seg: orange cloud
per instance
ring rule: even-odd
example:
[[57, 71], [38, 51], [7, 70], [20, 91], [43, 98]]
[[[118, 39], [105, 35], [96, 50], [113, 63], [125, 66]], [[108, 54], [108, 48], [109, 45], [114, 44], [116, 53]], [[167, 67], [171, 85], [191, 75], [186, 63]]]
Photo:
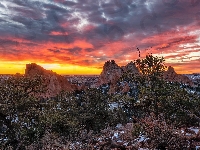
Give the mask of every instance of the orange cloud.
[[[26, 62], [27, 63], [35, 62], [42, 65], [47, 64], [51, 66], [51, 70], [55, 71], [62, 74], [99, 74], [102, 68], [105, 61], [109, 60], [114, 59], [119, 66], [125, 65], [129, 62], [138, 58], [138, 52], [136, 48], [136, 43], [134, 43], [134, 40], [130, 41], [126, 41], [123, 39], [116, 41], [111, 41], [102, 44], [101, 48], [95, 49], [94, 45], [89, 42], [85, 39], [75, 39], [73, 43], [47, 41], [42, 41], [35, 43], [29, 40], [17, 37], [7, 36], [6, 39], [12, 44], [8, 45], [2, 43], [5, 49], [0, 53], [1, 63], [1, 73], [9, 74], [18, 72], [23, 73]], [[200, 54], [199, 53], [199, 45], [197, 41], [198, 36], [189, 32], [197, 30], [197, 26], [192, 25], [190, 28], [179, 28], [179, 32], [169, 31], [158, 34], [142, 39], [139, 44], [147, 47], [146, 49], [141, 49], [141, 57], [145, 58], [145, 54], [152, 53], [155, 55], [163, 56], [166, 60], [166, 64], [175, 67], [178, 73], [185, 73], [200, 72], [198, 69], [199, 67], [198, 62]], [[62, 32], [53, 31], [49, 34], [56, 36], [62, 35]], [[91, 30], [95, 27], [91, 25], [85, 27], [85, 30]], [[152, 45], [152, 48], [148, 47], [145, 45]], [[55, 66], [60, 64], [62, 67]], [[194, 71], [194, 67], [196, 68]]]
[[53, 31], [49, 34], [52, 35], [68, 35], [68, 33], [64, 32], [66, 33], [55, 31]]

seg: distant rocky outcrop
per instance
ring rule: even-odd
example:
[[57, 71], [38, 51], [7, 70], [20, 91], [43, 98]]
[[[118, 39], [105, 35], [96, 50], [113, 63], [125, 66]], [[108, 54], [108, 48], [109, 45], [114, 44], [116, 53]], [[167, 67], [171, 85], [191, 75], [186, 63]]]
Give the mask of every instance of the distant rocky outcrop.
[[139, 74], [139, 71], [135, 64], [131, 61], [131, 62], [126, 65], [127, 66], [123, 66], [121, 67], [123, 71], [124, 72], [130, 72], [134, 73]]
[[30, 63], [32, 64], [27, 64], [26, 67], [25, 72], [25, 76], [29, 77], [33, 77], [37, 75], [40, 75], [44, 77], [45, 79], [44, 83], [40, 83], [43, 84], [45, 84], [47, 87], [47, 91], [43, 94], [39, 96], [46, 97], [53, 97], [60, 93], [60, 92], [64, 90], [65, 91], [72, 91], [77, 88], [74, 85], [70, 84], [68, 80], [64, 77], [52, 71], [44, 69], [44, 68], [34, 63]]
[[[116, 84], [117, 84], [117, 82], [123, 74], [124, 73], [130, 72], [138, 75], [142, 75], [141, 74], [136, 66], [132, 61], [125, 66], [121, 66], [121, 67], [116, 64], [114, 60], [109, 61], [105, 62], [104, 66], [99, 78], [99, 85], [105, 84], [109, 84], [110, 86], [109, 93], [115, 93], [118, 87]], [[164, 72], [163, 76], [166, 81], [177, 82], [175, 81], [182, 83], [187, 84], [191, 86], [193, 85], [192, 81], [186, 76], [179, 74], [176, 73], [173, 67], [169, 66], [167, 71]], [[127, 83], [126, 83], [121, 92], [128, 92], [130, 88]]]
[[[123, 66], [121, 67], [116, 64], [114, 60], [110, 60], [110, 61], [105, 62], [104, 66], [99, 78], [99, 85], [105, 84], [109, 84], [110, 86], [109, 93], [115, 93], [117, 89], [115, 88], [117, 88], [116, 83], [117, 85], [117, 82], [123, 74], [123, 73], [128, 72], [130, 72], [138, 74], [139, 72], [139, 71], [135, 65], [132, 61], [125, 66]], [[127, 85], [123, 88], [123, 92], [127, 92], [129, 89], [128, 85]]]
[[115, 87], [116, 89], [116, 84], [118, 80], [119, 80], [122, 75], [122, 71], [120, 67], [120, 66], [117, 65], [114, 60], [109, 61], [105, 62], [104, 67], [103, 65], [103, 69], [99, 77], [98, 87], [99, 86], [104, 84], [108, 84], [110, 85], [109, 89], [109, 93], [114, 93], [116, 91]]
[[193, 85], [192, 81], [186, 76], [185, 76], [181, 74], [177, 74], [174, 69], [173, 67], [169, 66], [167, 71], [164, 72], [163, 76], [165, 80], [173, 82], [177, 82], [175, 81], [182, 83], [187, 84], [191, 86]]
[[116, 83], [121, 76], [122, 75], [122, 71], [121, 67], [116, 64], [114, 60], [109, 61], [105, 62], [104, 67], [103, 65], [103, 69], [100, 75], [99, 80], [100, 85], [107, 83], [112, 83], [110, 84]]

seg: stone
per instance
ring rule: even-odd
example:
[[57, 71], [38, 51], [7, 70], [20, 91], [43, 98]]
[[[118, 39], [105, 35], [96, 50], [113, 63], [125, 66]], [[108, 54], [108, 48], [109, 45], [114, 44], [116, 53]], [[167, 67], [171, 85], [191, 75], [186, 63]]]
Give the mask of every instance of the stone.
[[181, 74], [177, 74], [172, 66], [169, 66], [167, 71], [164, 72], [163, 76], [165, 80], [172, 82], [177, 82], [187, 84], [191, 86], [193, 86], [193, 83], [192, 82], [188, 77]]
[[100, 75], [99, 80], [99, 85], [106, 84], [108, 83], [115, 84], [121, 76], [122, 74], [122, 72], [121, 67], [120, 67], [116, 64], [114, 60], [110, 60], [112, 61], [108, 61], [104, 64], [103, 69]]
[[[111, 60], [104, 63], [103, 69], [100, 75], [98, 84], [99, 86], [103, 84], [110, 84], [110, 88], [109, 92], [110, 94], [114, 93], [119, 89], [117, 85], [118, 80], [119, 82], [120, 77], [122, 77], [123, 73], [131, 72], [132, 73], [138, 74], [139, 72], [138, 68], [135, 65], [132, 61], [125, 66], [119, 67], [114, 60]], [[129, 88], [127, 84], [126, 84], [124, 88], [123, 87], [122, 92], [128, 92]]]
[[32, 64], [27, 64], [26, 67], [25, 72], [25, 76], [29, 77], [33, 77], [37, 75], [40, 75], [45, 78], [45, 82], [40, 84], [46, 84], [47, 88], [47, 91], [39, 96], [44, 97], [53, 97], [60, 93], [62, 91], [72, 91], [76, 89], [76, 87], [70, 83], [69, 82], [66, 78], [50, 70], [47, 70], [40, 66], [34, 63], [30, 63]]
[[[119, 88], [118, 87], [117, 83], [122, 75], [125, 73], [132, 73], [136, 75], [141, 75], [138, 68], [136, 66], [132, 61], [125, 66], [121, 66], [121, 67], [116, 64], [114, 60], [109, 61], [105, 62], [104, 66], [99, 78], [98, 85], [99, 86], [103, 84], [110, 84], [110, 86], [109, 93], [111, 94], [117, 92]], [[172, 66], [169, 66], [167, 72], [166, 70], [163, 74], [163, 78], [167, 81], [176, 82], [176, 81], [182, 83], [187, 84], [191, 86], [193, 85], [192, 81], [186, 76], [185, 76], [181, 74], [177, 74]], [[126, 84], [125, 84], [121, 91], [123, 93], [127, 92], [130, 90], [130, 86]]]

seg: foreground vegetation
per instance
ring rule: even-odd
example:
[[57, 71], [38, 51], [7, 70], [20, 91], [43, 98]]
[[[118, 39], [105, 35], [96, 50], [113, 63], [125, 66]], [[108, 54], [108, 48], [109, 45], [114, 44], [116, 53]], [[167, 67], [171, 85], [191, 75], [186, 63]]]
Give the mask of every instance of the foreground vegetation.
[[[71, 149], [109, 149], [113, 148], [124, 149], [136, 149], [143, 147], [151, 149], [191, 149], [195, 147], [195, 142], [200, 141], [200, 134], [193, 136], [185, 136], [180, 130], [187, 129], [192, 126], [198, 127], [200, 120], [200, 97], [196, 94], [187, 93], [187, 87], [180, 83], [176, 83], [166, 82], [162, 77], [165, 67], [163, 58], [155, 57], [151, 55], [147, 55], [145, 59], [139, 59], [134, 62], [139, 69], [142, 75], [133, 74], [132, 72], [125, 72], [119, 81], [118, 88], [126, 82], [131, 86], [129, 93], [119, 93], [112, 95], [107, 94], [101, 87], [96, 89], [88, 89], [84, 91], [67, 92], [63, 91], [55, 98], [42, 99], [36, 96], [45, 91], [45, 85], [41, 84], [44, 79], [40, 75], [34, 78], [30, 78], [22, 76], [15, 76], [1, 83], [0, 88], [0, 149], [7, 149]], [[128, 144], [119, 144], [114, 140], [120, 138]], [[119, 136], [113, 135], [115, 130], [121, 130]], [[137, 141], [137, 137], [144, 137], [142, 141]], [[120, 129], [115, 127], [120, 124], [123, 124]], [[114, 103], [119, 104], [113, 108], [112, 107]]]

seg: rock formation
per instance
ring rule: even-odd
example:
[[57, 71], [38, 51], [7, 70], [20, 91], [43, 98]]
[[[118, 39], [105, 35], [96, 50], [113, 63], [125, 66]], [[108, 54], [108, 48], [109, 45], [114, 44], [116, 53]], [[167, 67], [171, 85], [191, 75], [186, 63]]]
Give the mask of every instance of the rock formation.
[[112, 61], [108, 61], [104, 64], [103, 69], [100, 75], [99, 80], [100, 84], [99, 82], [100, 85], [104, 84], [109, 83], [113, 84], [116, 83], [121, 76], [122, 75], [122, 71], [121, 67], [120, 67], [116, 64], [114, 60], [110, 60]]
[[185, 76], [181, 74], [177, 74], [174, 69], [173, 67], [169, 66], [167, 71], [164, 72], [163, 76], [165, 80], [173, 82], [177, 82], [175, 81], [182, 83], [187, 84], [191, 86], [193, 85], [192, 81], [186, 76]]
[[137, 73], [138, 75], [139, 71], [135, 64], [131, 61], [131, 62], [126, 65], [127, 66], [123, 66], [121, 67], [123, 71], [124, 72], [128, 72]]
[[105, 62], [104, 67], [103, 65], [103, 69], [99, 77], [99, 81], [98, 86], [102, 85], [103, 84], [109, 84], [110, 86], [109, 93], [114, 93], [116, 91], [115, 87], [116, 89], [116, 84], [118, 80], [119, 80], [122, 75], [122, 69], [116, 64], [114, 60], [109, 61]]
[[[118, 89], [117, 82], [123, 74], [124, 73], [128, 73], [126, 72], [133, 73], [139, 75], [140, 75], [139, 69], [136, 66], [132, 61], [125, 66], [123, 66], [121, 67], [116, 64], [114, 60], [109, 61], [105, 62], [104, 66], [99, 78], [99, 84], [97, 85], [108, 84], [108, 83], [110, 84], [110, 88], [109, 93], [115, 93], [117, 90]], [[192, 81], [186, 76], [179, 74], [176, 73], [173, 67], [169, 66], [167, 71], [164, 72], [163, 76], [165, 80], [175, 82], [177, 81], [178, 82], [190, 85], [191, 86], [193, 85]], [[127, 84], [124, 85], [126, 85], [121, 92], [128, 92], [130, 88]]]
[[[110, 88], [109, 93], [115, 93], [118, 88], [117, 83], [117, 82], [123, 74], [123, 73], [127, 72], [136, 73], [134, 74], [139, 74], [139, 71], [135, 65], [132, 61], [125, 66], [123, 66], [121, 67], [116, 64], [114, 60], [109, 61], [105, 62], [104, 66], [99, 78], [99, 85], [106, 84], [110, 84]], [[128, 92], [129, 88], [126, 84], [126, 88], [125, 86], [122, 91], [124, 92]]]
[[25, 72], [25, 76], [32, 77], [37, 76], [35, 75], [40, 75], [44, 77], [45, 79], [44, 83], [40, 83], [43, 84], [45, 84], [47, 87], [47, 91], [43, 94], [39, 96], [46, 97], [51, 97], [55, 96], [61, 92], [63, 90], [68, 91], [72, 91], [77, 87], [75, 87], [68, 82], [66, 78], [52, 71], [48, 70], [45, 69], [38, 65], [34, 63], [30, 63], [32, 64], [27, 64], [26, 67]]

